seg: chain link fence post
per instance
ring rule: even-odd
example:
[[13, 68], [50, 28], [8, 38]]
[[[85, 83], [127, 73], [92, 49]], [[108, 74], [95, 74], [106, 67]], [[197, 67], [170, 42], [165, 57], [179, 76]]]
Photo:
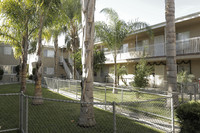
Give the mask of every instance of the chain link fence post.
[[26, 96], [25, 99], [25, 133], [28, 133], [28, 96]]
[[174, 127], [174, 105], [173, 100], [174, 102], [173, 98], [173, 94], [171, 94], [171, 126], [172, 130], [171, 128], [172, 132], [173, 133], [175, 132]]
[[116, 129], [117, 131], [116, 126], [116, 109], [115, 111], [116, 107], [115, 108], [116, 104], [113, 100], [113, 127], [114, 133], [116, 133]]
[[123, 102], [123, 88], [121, 88], [121, 102]]
[[105, 109], [106, 111], [106, 105], [107, 101], [106, 98], [106, 94], [107, 90], [106, 89], [107, 89], [105, 85]]
[[23, 118], [23, 112], [24, 106], [23, 108], [24, 98], [23, 91], [21, 91], [20, 96], [20, 128], [19, 128], [21, 133], [24, 133], [23, 126], [23, 122], [24, 118], [23, 120], [24, 116]]

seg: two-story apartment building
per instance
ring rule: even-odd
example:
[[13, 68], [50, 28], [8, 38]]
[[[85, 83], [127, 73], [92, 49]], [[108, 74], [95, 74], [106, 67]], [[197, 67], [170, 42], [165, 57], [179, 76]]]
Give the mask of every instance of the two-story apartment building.
[[[57, 69], [55, 73], [55, 61], [54, 57], [55, 53], [54, 48], [53, 46], [43, 45], [42, 50], [42, 55], [43, 71], [42, 76], [45, 77], [53, 77], [64, 78], [68, 78], [68, 79], [72, 78], [73, 72], [73, 61], [71, 59], [70, 52], [66, 50], [66, 48], [59, 47], [57, 52], [57, 56], [56, 60], [57, 64]], [[30, 57], [31, 59], [30, 64], [33, 64], [30, 66], [29, 64], [29, 73], [31, 73], [32, 69], [36, 67], [37, 55], [36, 57], [35, 55]]]
[[18, 80], [17, 75], [16, 77], [17, 72], [16, 74], [16, 69], [15, 69], [18, 64], [19, 66], [19, 59], [14, 58], [13, 50], [11, 46], [9, 45], [0, 44], [0, 67], [4, 70], [4, 74], [2, 80], [0, 82], [13, 82]]
[[[166, 38], [165, 33], [165, 23], [160, 23], [150, 27], [153, 31], [154, 37], [152, 38], [144, 31], [138, 31], [137, 33], [130, 35], [125, 39], [124, 43], [121, 48], [118, 52], [117, 57], [117, 63], [126, 66], [128, 74], [124, 76], [127, 82], [128, 83], [132, 81], [134, 76], [135, 71], [135, 67], [144, 51], [147, 56], [146, 59], [149, 65], [152, 65], [154, 69], [152, 75], [148, 78], [150, 78], [150, 87], [159, 87], [165, 89], [164, 87], [166, 82], [166, 47], [165, 42]], [[179, 18], [176, 19], [176, 47], [177, 71], [179, 72], [183, 70], [191, 74], [194, 74], [196, 79], [200, 78], [200, 12], [196, 13]], [[112, 82], [114, 76], [111, 72], [111, 70], [114, 65], [113, 56], [110, 51], [102, 46], [102, 50], [105, 50], [106, 61], [103, 68], [95, 80], [102, 82], [108, 81], [106, 82]]]

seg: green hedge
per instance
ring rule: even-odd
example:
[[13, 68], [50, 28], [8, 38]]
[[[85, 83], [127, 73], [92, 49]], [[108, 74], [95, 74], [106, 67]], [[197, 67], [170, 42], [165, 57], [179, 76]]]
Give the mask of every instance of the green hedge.
[[200, 133], [200, 101], [196, 102], [192, 101], [191, 102], [180, 105], [176, 110], [178, 120], [179, 118], [179, 123], [181, 127], [181, 133]]

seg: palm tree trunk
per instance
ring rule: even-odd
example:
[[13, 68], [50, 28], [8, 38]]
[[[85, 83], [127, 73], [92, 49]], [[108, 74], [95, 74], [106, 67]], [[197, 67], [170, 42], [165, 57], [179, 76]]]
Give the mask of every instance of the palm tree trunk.
[[42, 90], [41, 86], [42, 76], [42, 62], [41, 58], [42, 44], [42, 34], [44, 19], [44, 14], [41, 14], [40, 19], [40, 23], [38, 35], [38, 49], [37, 51], [38, 61], [36, 65], [36, 73], [35, 88], [35, 95], [34, 93], [35, 99], [33, 99], [33, 104], [37, 104], [35, 105], [41, 104], [43, 103], [43, 99], [41, 99], [42, 97]]
[[56, 78], [57, 76], [57, 58], [58, 44], [58, 36], [56, 36], [54, 42], [54, 64], [55, 62], [54, 67], [54, 74]]
[[[75, 62], [75, 58], [74, 56], [73, 63], [73, 79], [76, 79], [76, 69]], [[74, 52], [73, 56], [75, 54]]]
[[21, 66], [21, 71], [20, 69], [21, 73], [21, 91], [25, 92], [26, 90], [26, 79], [27, 65], [27, 49], [28, 51], [27, 37], [25, 36], [24, 35], [22, 43], [23, 49], [22, 59]]
[[[175, 7], [174, 0], [166, 0], [165, 7], [166, 11], [165, 15], [166, 19], [166, 62], [167, 80], [167, 84], [168, 92], [169, 94], [173, 94], [174, 101], [174, 105], [177, 105], [178, 103], [178, 96], [179, 95], [175, 94], [172, 93], [177, 91], [177, 73], [176, 56], [176, 40], [175, 23]], [[168, 102], [168, 106], [169, 104], [171, 102]]]
[[115, 51], [114, 56], [114, 78], [113, 91], [111, 91], [115, 94], [119, 93], [118, 92], [116, 89], [117, 85], [117, 77], [118, 79], [117, 74], [117, 54], [115, 49], [114, 53]]
[[22, 55], [21, 68], [20, 72], [21, 70], [21, 91], [25, 92], [26, 90], [26, 82], [27, 66], [27, 62], [28, 46], [28, 18], [26, 18], [26, 23], [25, 25], [26, 31], [23, 37], [22, 42], [22, 50], [23, 48]]
[[[83, 28], [83, 36], [82, 55], [82, 69], [83, 71], [81, 84], [82, 86], [81, 92], [82, 90], [81, 98], [81, 102], [89, 102], [89, 103], [93, 102], [93, 55], [94, 35], [94, 20], [95, 0], [82, 0], [82, 12], [83, 20], [82, 18]], [[93, 104], [81, 104], [80, 115], [78, 123], [79, 126], [88, 127], [94, 126], [96, 123], [94, 115], [93, 106]]]

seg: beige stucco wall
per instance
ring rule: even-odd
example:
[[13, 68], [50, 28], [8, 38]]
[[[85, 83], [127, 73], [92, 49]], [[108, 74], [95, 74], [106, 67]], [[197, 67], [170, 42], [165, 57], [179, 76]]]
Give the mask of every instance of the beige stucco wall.
[[197, 60], [192, 60], [191, 63], [191, 73], [194, 74], [196, 79], [198, 80], [200, 77], [200, 59], [195, 59]]
[[[10, 47], [12, 46], [0, 44], [0, 66], [4, 65], [9, 66], [7, 65], [11, 66], [15, 66], [19, 65], [20, 61], [19, 63], [19, 59], [14, 58], [13, 50], [12, 53], [13, 54], [9, 55], [4, 54], [4, 47]], [[17, 79], [16, 74], [5, 74], [4, 72], [3, 78], [0, 82], [13, 82], [17, 81]]]
[[13, 51], [11, 55], [5, 55], [4, 52], [4, 46], [7, 47], [11, 47], [8, 45], [4, 45], [0, 44], [0, 65], [19, 65], [19, 59], [14, 58], [14, 56]]

